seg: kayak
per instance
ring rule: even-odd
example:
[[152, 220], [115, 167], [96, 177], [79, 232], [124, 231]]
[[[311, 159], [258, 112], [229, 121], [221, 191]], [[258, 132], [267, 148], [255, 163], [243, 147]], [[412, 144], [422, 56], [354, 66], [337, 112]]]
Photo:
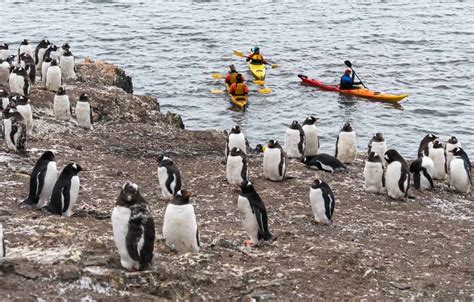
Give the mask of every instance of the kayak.
[[408, 94], [389, 94], [375, 91], [365, 88], [352, 89], [348, 90], [340, 89], [338, 85], [329, 85], [317, 80], [309, 78], [304, 75], [297, 75], [303, 82], [308, 84], [312, 86], [315, 86], [323, 90], [338, 92], [345, 95], [349, 95], [356, 96], [373, 100], [380, 101], [395, 103], [399, 102], [408, 96]]
[[265, 79], [266, 71], [266, 65], [264, 64], [255, 64], [249, 63], [248, 66], [251, 73], [255, 78], [257, 80], [263, 80]]
[[[237, 96], [232, 94], [228, 93], [230, 97], [231, 103], [240, 109], [246, 110], [245, 109], [248, 104], [248, 95]], [[226, 83], [225, 83], [227, 91], [229, 91], [230, 85], [229, 85]]]

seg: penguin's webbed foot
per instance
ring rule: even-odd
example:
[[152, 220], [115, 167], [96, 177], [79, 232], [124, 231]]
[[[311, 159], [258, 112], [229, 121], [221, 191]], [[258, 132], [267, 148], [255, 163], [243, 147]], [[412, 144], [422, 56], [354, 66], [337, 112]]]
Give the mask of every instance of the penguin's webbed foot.
[[242, 243], [247, 247], [250, 247], [255, 248], [258, 246], [255, 244], [250, 240], [246, 240]]

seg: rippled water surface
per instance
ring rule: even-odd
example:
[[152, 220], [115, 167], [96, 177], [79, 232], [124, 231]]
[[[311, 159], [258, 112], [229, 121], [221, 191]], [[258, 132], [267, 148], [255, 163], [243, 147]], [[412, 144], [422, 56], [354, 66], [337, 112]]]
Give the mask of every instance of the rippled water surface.
[[[163, 111], [173, 111], [181, 114], [187, 127], [193, 129], [212, 128], [227, 129], [239, 123], [252, 144], [261, 143], [271, 138], [282, 140], [285, 129], [294, 119], [302, 121], [309, 113], [320, 117], [319, 131], [322, 137], [322, 150], [333, 152], [337, 133], [346, 119], [353, 121], [359, 140], [359, 148], [363, 150], [373, 133], [380, 131], [384, 133], [390, 147], [396, 148], [409, 158], [414, 157], [420, 140], [428, 132], [434, 132], [445, 138], [456, 134], [473, 159], [474, 122], [472, 94], [474, 73], [474, 2], [410, 1], [340, 1], [331, 3], [311, 2], [249, 2], [240, 5], [232, 2], [132, 2], [95, 1], [83, 3], [61, 2], [50, 4], [31, 2], [2, 2], [1, 40], [16, 46], [25, 37], [36, 43], [45, 37], [58, 44], [69, 41], [77, 58], [83, 58], [87, 56], [112, 62], [124, 67], [133, 77], [136, 93], [157, 95]], [[280, 64], [280, 68], [268, 70], [266, 85], [274, 91], [266, 96], [256, 93], [257, 87], [251, 84], [250, 107], [246, 113], [230, 111], [227, 94], [213, 95], [209, 90], [223, 87], [223, 83], [213, 81], [210, 73], [223, 72], [232, 63], [250, 79], [244, 60], [232, 55], [233, 49], [245, 51], [258, 44], [267, 60]], [[301, 85], [297, 74], [301, 73], [328, 82], [336, 82], [343, 72], [345, 59], [349, 59], [368, 87], [387, 92], [411, 94], [399, 109], [390, 105], [351, 98]]]

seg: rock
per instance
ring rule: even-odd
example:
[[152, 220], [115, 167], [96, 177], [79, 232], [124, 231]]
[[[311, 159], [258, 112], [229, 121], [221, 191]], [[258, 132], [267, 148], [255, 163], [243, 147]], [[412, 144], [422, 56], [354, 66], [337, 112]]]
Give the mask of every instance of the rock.
[[167, 122], [172, 125], [176, 126], [176, 127], [181, 129], [185, 129], [185, 126], [180, 115], [176, 113], [173, 113], [168, 111], [165, 117]]
[[116, 67], [118, 68], [115, 68], [115, 76], [114, 85], [121, 88], [126, 92], [132, 94], [133, 94], [133, 86], [132, 79], [131, 77], [126, 75], [124, 70], [120, 68]]
[[61, 269], [59, 272], [59, 278], [63, 281], [70, 281], [79, 279], [81, 276], [79, 269], [75, 266], [71, 265], [69, 265], [61, 268]]
[[389, 282], [389, 283], [391, 286], [400, 290], [406, 290], [411, 288], [411, 287], [408, 283], [402, 282]]

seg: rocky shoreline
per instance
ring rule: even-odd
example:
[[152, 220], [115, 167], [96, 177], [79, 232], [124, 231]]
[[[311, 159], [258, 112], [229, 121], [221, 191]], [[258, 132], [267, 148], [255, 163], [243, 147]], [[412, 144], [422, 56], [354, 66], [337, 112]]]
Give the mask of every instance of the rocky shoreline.
[[[81, 93], [86, 92], [90, 97], [96, 123], [92, 132], [78, 128], [74, 121], [62, 122], [55, 120], [52, 109], [54, 93], [35, 86], [31, 95], [35, 126], [33, 137], [28, 141], [29, 157], [24, 157], [8, 152], [2, 143], [0, 147], [0, 191], [2, 198], [0, 205], [0, 219], [3, 223], [8, 256], [0, 265], [0, 295], [2, 301], [71, 300], [138, 300], [142, 301], [168, 299], [280, 299], [284, 300], [337, 299], [382, 299], [415, 298], [444, 300], [451, 299], [473, 300], [473, 196], [450, 192], [444, 183], [437, 182], [434, 192], [410, 192], [417, 199], [409, 202], [392, 201], [387, 196], [365, 193], [363, 185], [363, 169], [365, 154], [360, 154], [347, 173], [331, 174], [310, 170], [297, 161], [290, 162], [288, 172], [293, 178], [282, 183], [269, 182], [263, 179], [261, 154], [249, 157], [250, 176], [268, 209], [270, 229], [278, 240], [257, 249], [244, 248], [242, 242], [245, 238], [236, 204], [238, 192], [225, 181], [225, 168], [222, 163], [225, 135], [219, 131], [183, 131], [184, 126], [177, 115], [159, 113], [159, 103], [154, 97], [129, 94], [133, 89], [124, 72], [111, 64], [87, 59], [77, 66], [78, 80], [67, 83], [67, 91], [73, 106]], [[113, 239], [110, 215], [121, 184], [130, 180], [138, 184], [153, 213], [158, 237], [152, 269], [142, 272], [128, 272], [122, 269]], [[182, 172], [183, 187], [193, 192], [193, 198], [202, 244], [201, 253], [194, 255], [177, 255], [165, 246], [161, 234], [165, 204], [161, 197], [156, 172], [156, 158], [163, 153], [170, 155]], [[81, 189], [74, 216], [68, 218], [51, 216], [30, 209], [20, 208], [19, 203], [27, 194], [29, 174], [38, 156], [46, 150], [54, 150], [59, 168], [74, 160], [86, 169], [81, 174]], [[330, 184], [337, 199], [333, 226], [314, 225], [308, 199], [309, 186], [316, 176]]]

